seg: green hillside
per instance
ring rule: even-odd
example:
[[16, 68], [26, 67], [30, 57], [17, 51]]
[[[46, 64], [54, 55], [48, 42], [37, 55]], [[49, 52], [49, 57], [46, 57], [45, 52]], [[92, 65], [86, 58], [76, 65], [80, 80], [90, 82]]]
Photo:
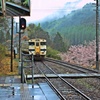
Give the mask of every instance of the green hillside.
[[63, 38], [69, 40], [69, 41], [71, 44], [75, 44], [75, 45], [90, 41], [94, 39], [95, 39], [96, 29], [95, 30], [96, 22], [96, 13], [94, 9], [96, 9], [96, 7], [95, 6], [91, 4], [88, 4], [86, 5], [81, 9], [71, 12], [69, 15], [65, 16], [64, 17], [57, 20], [55, 20], [51, 22], [47, 22], [41, 23], [41, 27], [46, 31], [49, 32], [49, 33], [53, 39], [54, 33], [55, 35], [58, 31], [62, 36]]

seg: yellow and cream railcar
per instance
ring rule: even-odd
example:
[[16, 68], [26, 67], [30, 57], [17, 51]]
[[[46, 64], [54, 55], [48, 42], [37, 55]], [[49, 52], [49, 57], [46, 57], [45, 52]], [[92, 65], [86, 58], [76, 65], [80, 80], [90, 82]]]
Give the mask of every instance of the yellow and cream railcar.
[[35, 59], [43, 59], [46, 55], [46, 40], [44, 39], [30, 39], [29, 42], [29, 54], [33, 54]]

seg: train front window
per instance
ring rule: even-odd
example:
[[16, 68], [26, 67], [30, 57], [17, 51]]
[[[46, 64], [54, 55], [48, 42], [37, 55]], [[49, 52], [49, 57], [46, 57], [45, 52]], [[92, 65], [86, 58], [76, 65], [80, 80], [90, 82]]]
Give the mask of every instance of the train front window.
[[36, 42], [36, 46], [39, 46], [39, 42]]
[[46, 42], [42, 42], [39, 44], [43, 45], [46, 45]]
[[29, 42], [29, 45], [34, 45], [36, 43], [32, 42]]

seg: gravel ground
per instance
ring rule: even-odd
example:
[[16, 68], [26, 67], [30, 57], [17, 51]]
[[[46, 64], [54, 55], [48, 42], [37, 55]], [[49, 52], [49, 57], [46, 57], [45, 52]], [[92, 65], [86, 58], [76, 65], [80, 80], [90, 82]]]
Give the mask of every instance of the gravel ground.
[[91, 98], [91, 100], [100, 100], [100, 80], [95, 78], [85, 78], [81, 79], [65, 79], [68, 81], [73, 84], [73, 85], [79, 89], [82, 89], [80, 90]]
[[71, 69], [67, 67], [62, 66], [51, 62], [46, 62], [48, 61], [44, 62], [59, 74], [60, 74], [64, 73], [62, 74], [75, 73], [81, 73], [81, 72]]

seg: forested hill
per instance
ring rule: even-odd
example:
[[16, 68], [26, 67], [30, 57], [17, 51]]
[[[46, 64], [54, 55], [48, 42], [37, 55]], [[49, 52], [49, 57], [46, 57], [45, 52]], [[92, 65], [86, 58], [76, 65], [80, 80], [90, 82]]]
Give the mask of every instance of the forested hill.
[[52, 36], [58, 32], [65, 38], [67, 38], [70, 42], [72, 44], [77, 44], [84, 43], [84, 41], [88, 41], [86, 42], [93, 40], [95, 37], [95, 32], [96, 14], [95, 9], [96, 9], [95, 5], [94, 5], [90, 3], [91, 4], [87, 4], [81, 9], [79, 9], [75, 11], [72, 11], [69, 15], [65, 16], [64, 17], [57, 20], [51, 21], [53, 22], [47, 22], [49, 21], [42, 23], [41, 22], [41, 27], [46, 31], [48, 31], [51, 36], [52, 34]]

